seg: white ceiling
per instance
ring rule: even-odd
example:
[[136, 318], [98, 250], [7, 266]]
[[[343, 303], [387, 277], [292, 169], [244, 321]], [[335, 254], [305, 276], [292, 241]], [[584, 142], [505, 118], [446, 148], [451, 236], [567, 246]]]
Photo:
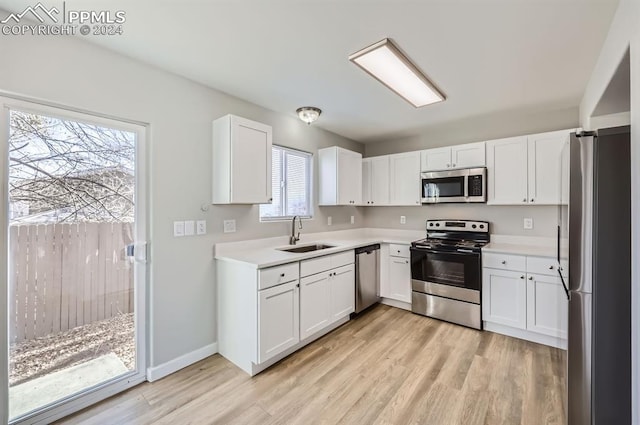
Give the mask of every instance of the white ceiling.
[[[292, 115], [297, 107], [309, 105], [319, 107], [324, 111], [316, 125], [358, 141], [369, 142], [412, 135], [429, 126], [500, 111], [574, 107], [578, 105], [604, 40], [618, 2], [614, 0], [288, 0], [183, 1], [153, 0], [98, 0], [94, 1], [66, 0], [66, 9], [125, 10], [127, 19], [122, 36], [88, 37], [90, 41], [273, 110]], [[385, 37], [391, 37], [445, 93], [448, 101], [416, 109], [349, 62], [348, 55]], [[0, 0], [0, 8], [18, 12], [35, 1], [25, 0]], [[58, 0], [43, 1], [46, 6], [54, 6]]]

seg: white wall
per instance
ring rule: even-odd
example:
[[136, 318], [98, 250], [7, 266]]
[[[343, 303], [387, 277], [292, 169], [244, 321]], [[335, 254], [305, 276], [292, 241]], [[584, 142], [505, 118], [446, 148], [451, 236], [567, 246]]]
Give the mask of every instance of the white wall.
[[[491, 222], [489, 231], [493, 234], [527, 236], [555, 237], [557, 230], [558, 210], [556, 206], [496, 206], [465, 204], [442, 204], [411, 207], [367, 207], [365, 218], [366, 227], [372, 227], [414, 230], [424, 230], [426, 219], [473, 219]], [[523, 229], [523, 218], [533, 218], [534, 228], [530, 230]], [[406, 216], [406, 224], [400, 224], [400, 216]]]
[[[149, 157], [151, 271], [150, 288], [150, 366], [157, 366], [216, 341], [215, 291], [212, 255], [212, 247], [216, 242], [287, 234], [290, 228], [284, 223], [259, 224], [258, 208], [248, 206], [212, 207], [205, 213], [199, 207], [209, 202], [211, 193], [210, 170], [212, 120], [230, 112], [272, 125], [274, 142], [315, 153], [319, 147], [338, 145], [357, 151], [363, 151], [362, 145], [301, 122], [294, 115], [284, 116], [87, 43], [76, 38], [58, 37], [16, 37], [4, 36], [0, 45], [0, 55], [5, 58], [0, 76], [0, 91], [31, 97], [104, 115], [148, 123]], [[307, 232], [355, 227], [363, 223], [359, 209], [346, 207], [316, 208], [316, 218], [304, 224]], [[205, 236], [176, 238], [172, 237], [172, 221], [187, 219], [206, 219], [209, 234]], [[237, 219], [237, 234], [222, 234], [222, 219]], [[325, 224], [327, 215], [332, 215], [334, 225], [328, 228]], [[349, 225], [350, 214], [356, 215], [356, 226]]]
[[592, 115], [625, 53], [630, 50], [631, 101], [630, 120], [631, 124], [632, 198], [632, 352], [633, 366], [632, 377], [633, 393], [632, 397], [633, 411], [632, 424], [640, 425], [640, 0], [620, 0], [619, 6], [582, 100], [580, 110], [580, 122], [585, 129], [596, 129]]

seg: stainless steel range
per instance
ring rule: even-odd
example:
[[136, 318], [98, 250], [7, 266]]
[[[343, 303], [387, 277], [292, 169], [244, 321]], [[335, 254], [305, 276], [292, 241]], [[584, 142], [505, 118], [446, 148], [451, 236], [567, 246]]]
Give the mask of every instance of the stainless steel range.
[[481, 221], [457, 220], [427, 220], [426, 225], [428, 238], [411, 243], [412, 312], [482, 330], [481, 309], [481, 283], [482, 279], [481, 258], [481, 248], [489, 242], [489, 223]]

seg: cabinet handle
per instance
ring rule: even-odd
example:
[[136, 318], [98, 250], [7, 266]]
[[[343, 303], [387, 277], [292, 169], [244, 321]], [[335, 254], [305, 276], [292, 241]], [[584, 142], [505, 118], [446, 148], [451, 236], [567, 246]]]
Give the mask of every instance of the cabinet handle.
[[455, 167], [456, 166], [455, 162], [453, 165], [452, 163], [452, 167]]
[[534, 202], [534, 198], [532, 198], [530, 202], [534, 203], [532, 202]]
[[506, 260], [503, 260], [501, 263], [501, 264], [506, 265]]
[[450, 164], [446, 164], [447, 168], [451, 167], [450, 166]]
[[285, 273], [281, 273], [280, 276], [281, 277], [285, 277]]
[[524, 279], [525, 278], [523, 274], [521, 277], [520, 275], [520, 279]]
[[533, 277], [531, 276], [528, 278], [531, 282], [533, 279]]
[[416, 204], [419, 204], [420, 202], [421, 201], [416, 201]]
[[295, 287], [298, 287], [299, 289], [300, 285], [299, 283], [295, 285], [297, 286]]
[[526, 204], [527, 200], [525, 197], [522, 202], [525, 202]]
[[553, 270], [554, 268], [554, 267], [552, 264], [550, 267], [549, 265], [549, 270]]

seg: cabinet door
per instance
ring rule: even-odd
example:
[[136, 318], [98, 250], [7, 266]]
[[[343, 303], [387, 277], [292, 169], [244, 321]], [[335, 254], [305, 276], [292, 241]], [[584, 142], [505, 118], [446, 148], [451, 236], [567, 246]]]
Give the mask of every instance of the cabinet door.
[[362, 156], [358, 153], [344, 149], [338, 148], [337, 155], [337, 194], [338, 200], [337, 204], [342, 205], [359, 205], [362, 201]]
[[390, 183], [389, 156], [383, 156], [371, 158], [371, 168], [370, 166], [371, 174], [371, 205], [388, 205], [390, 198]]
[[561, 203], [562, 165], [562, 151], [565, 143], [569, 137], [569, 131], [561, 131], [528, 136], [528, 197], [529, 203], [536, 204], [552, 204], [556, 205]]
[[258, 327], [259, 331], [258, 350], [260, 363], [265, 361], [295, 345], [299, 342], [299, 295], [298, 280], [290, 283], [281, 285], [260, 291], [258, 299], [259, 320]]
[[362, 205], [372, 205], [372, 161], [370, 158], [362, 159]]
[[387, 284], [388, 294], [381, 294], [382, 296], [404, 302], [411, 303], [411, 274], [409, 260], [405, 258], [391, 256], [389, 259], [389, 278]]
[[486, 165], [486, 157], [485, 142], [477, 142], [468, 144], [452, 146], [451, 149], [451, 168], [460, 168], [483, 167]]
[[272, 130], [269, 126], [236, 116], [231, 117], [231, 203], [240, 203], [255, 204], [271, 202], [272, 192], [271, 172]]
[[303, 278], [300, 282], [300, 338], [304, 339], [327, 326], [331, 323], [331, 316], [330, 305], [331, 299], [330, 276], [330, 272], [325, 272]]
[[334, 269], [330, 273], [331, 311], [332, 322], [347, 316], [355, 310], [355, 264], [349, 264], [349, 265]]
[[413, 205], [421, 205], [421, 192], [420, 188], [421, 184], [420, 173], [420, 152], [411, 152], [406, 153], [390, 155], [390, 205], [408, 206]]
[[534, 274], [529, 274], [527, 280], [527, 328], [528, 330], [560, 338], [567, 338], [568, 301], [559, 277], [549, 276]]
[[526, 290], [525, 273], [484, 268], [483, 273], [482, 302], [483, 320], [516, 328], [525, 329], [527, 324], [526, 309]]
[[441, 170], [445, 170], [451, 168], [451, 147], [445, 147], [443, 148], [439, 148], [429, 149], [421, 151], [421, 171], [424, 172]]
[[488, 141], [487, 144], [488, 204], [503, 204], [520, 205], [528, 203], [527, 193], [528, 189], [527, 156], [527, 136]]

